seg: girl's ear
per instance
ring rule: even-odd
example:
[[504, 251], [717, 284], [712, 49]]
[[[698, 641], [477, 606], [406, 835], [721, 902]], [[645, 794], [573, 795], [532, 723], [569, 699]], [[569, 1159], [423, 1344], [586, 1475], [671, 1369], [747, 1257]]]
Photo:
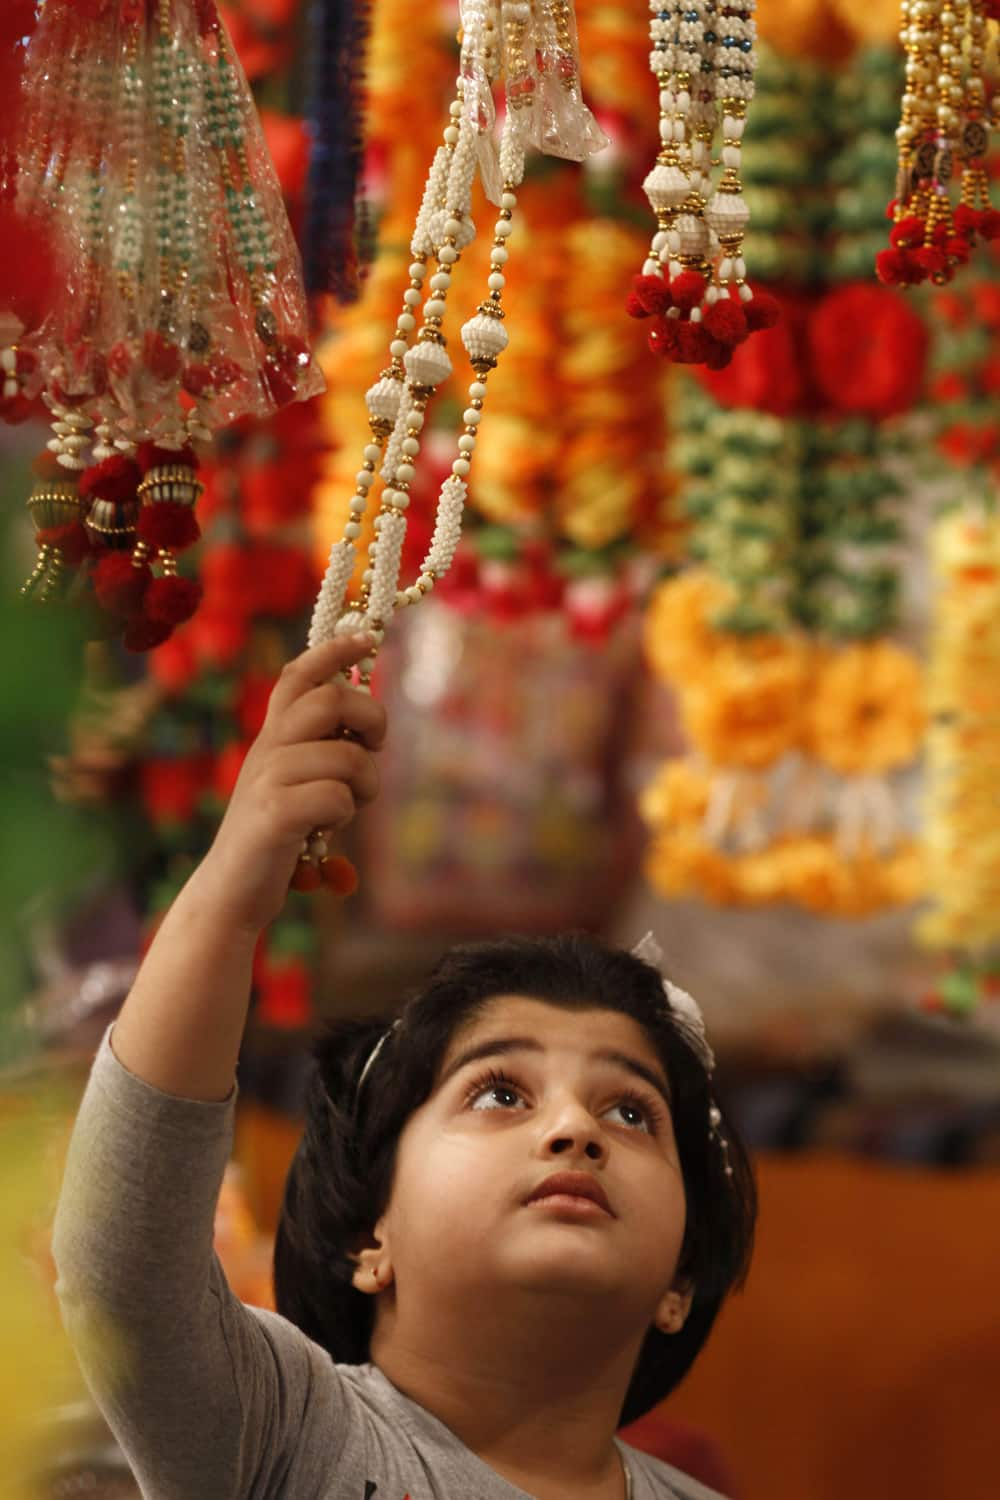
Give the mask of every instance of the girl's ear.
[[392, 1264], [385, 1233], [384, 1219], [376, 1224], [373, 1232], [359, 1237], [355, 1243], [356, 1247], [350, 1258], [356, 1263], [351, 1283], [355, 1289], [366, 1294], [373, 1294], [386, 1288], [393, 1280]]
[[693, 1299], [694, 1289], [690, 1281], [678, 1281], [665, 1293], [658, 1306], [653, 1321], [655, 1327], [661, 1332], [667, 1334], [675, 1334], [682, 1329], [688, 1317]]

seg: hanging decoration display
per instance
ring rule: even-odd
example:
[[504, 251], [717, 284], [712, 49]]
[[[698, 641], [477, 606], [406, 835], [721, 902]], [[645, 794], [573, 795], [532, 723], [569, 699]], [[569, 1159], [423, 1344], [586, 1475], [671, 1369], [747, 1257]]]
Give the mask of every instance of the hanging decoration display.
[[[764, 139], [748, 141], [748, 192], [760, 205], [761, 260], [768, 265], [797, 264], [804, 287], [782, 293], [783, 321], [737, 351], [730, 368], [705, 372], [680, 398], [678, 461], [685, 475], [695, 568], [661, 584], [645, 617], [647, 656], [674, 691], [691, 752], [666, 764], [645, 792], [641, 809], [652, 833], [646, 869], [656, 889], [739, 905], [790, 901], [820, 914], [849, 916], [912, 900], [919, 894], [920, 860], [904, 814], [901, 777], [919, 752], [924, 721], [921, 675], [912, 655], [888, 637], [897, 624], [900, 485], [885, 469], [885, 419], [908, 408], [920, 393], [926, 341], [921, 319], [893, 290], [859, 284], [830, 285], [830, 224], [814, 162], [825, 159], [838, 178], [837, 142], [804, 121], [799, 156], [781, 151], [783, 101], [815, 100], [818, 128], [834, 86], [810, 64], [788, 64], [763, 56], [757, 107]], [[889, 75], [880, 56], [864, 69], [864, 97], [849, 114], [858, 138], [877, 123]], [[893, 377], [883, 343], [904, 356], [905, 385]], [[849, 234], [835, 241], [841, 265], [853, 267]]]
[[[740, 175], [742, 140], [754, 87], [756, 22], [754, 0], [719, 9], [700, 0], [682, 0], [670, 6], [650, 0], [650, 66], [659, 88], [661, 150], [643, 185], [658, 222], [641, 275], [636, 277], [626, 306], [633, 317], [655, 319], [648, 337], [651, 348], [673, 362], [722, 368], [731, 360], [733, 350], [755, 330], [771, 326], [779, 315], [776, 303], [766, 292], [755, 293], [748, 280], [743, 244], [749, 216]], [[720, 131], [722, 176], [712, 185], [713, 154]]]
[[11, 308], [0, 308], [4, 400], [41, 398], [52, 414], [53, 433], [30, 502], [40, 556], [23, 592], [41, 600], [67, 596], [90, 607], [94, 632], [141, 651], [160, 643], [196, 609], [201, 587], [178, 574], [177, 555], [199, 538], [195, 507], [201, 489], [195, 445], [240, 416], [262, 416], [320, 391], [323, 381], [310, 353], [299, 259], [245, 78], [212, 0], [139, 0], [124, 6], [101, 0], [47, 0], [27, 49], [14, 149], [16, 210], [25, 222], [41, 229], [63, 269], [58, 292], [32, 327]]
[[[458, 546], [469, 475], [490, 376], [509, 341], [502, 302], [513, 217], [529, 148], [579, 161], [607, 143], [582, 99], [574, 11], [568, 0], [556, 4], [463, 0], [460, 70], [442, 141], [433, 156], [410, 245], [409, 279], [389, 349], [390, 361], [366, 395], [372, 440], [365, 446], [343, 538], [333, 544], [310, 630], [310, 644], [366, 628], [378, 646], [395, 610], [418, 602], [448, 570]], [[428, 403], [453, 369], [442, 327], [456, 266], [477, 232], [470, 216], [473, 184], [478, 172], [489, 200], [497, 204], [486, 296], [460, 334], [473, 373], [451, 470], [441, 486], [430, 544], [413, 584], [399, 588], [406, 518]], [[321, 833], [309, 839], [292, 882], [300, 890], [341, 879], [338, 861], [331, 860]], [[366, 568], [356, 598], [350, 597], [357, 545], [377, 476], [384, 481]], [[507, 111], [498, 144], [495, 133], [494, 86], [503, 83]], [[359, 686], [369, 688], [375, 657], [360, 664]]]
[[986, 161], [995, 120], [991, 115], [984, 72], [987, 18], [1000, 18], [996, 0], [970, 0], [962, 5], [943, 0], [902, 0], [901, 40], [907, 56], [901, 119], [897, 130], [898, 164], [895, 194], [888, 211], [891, 218], [890, 248], [878, 253], [875, 266], [882, 282], [909, 287], [929, 279], [939, 285], [952, 280], [980, 242], [1000, 239], [1000, 213], [992, 206]]

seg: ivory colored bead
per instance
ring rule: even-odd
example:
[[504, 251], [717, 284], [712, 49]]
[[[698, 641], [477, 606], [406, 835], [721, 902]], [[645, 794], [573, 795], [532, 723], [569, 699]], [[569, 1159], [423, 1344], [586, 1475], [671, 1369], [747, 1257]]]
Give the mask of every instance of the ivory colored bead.
[[488, 285], [491, 290], [501, 290], [505, 285], [505, 276], [498, 272], [494, 272], [488, 278]]
[[446, 291], [450, 288], [451, 282], [451, 276], [448, 272], [439, 271], [432, 276], [430, 280], [430, 286], [435, 291]]
[[463, 104], [458, 100], [453, 100], [449, 107], [449, 112], [452, 118], [460, 118], [463, 111]]
[[445, 236], [450, 237], [457, 237], [461, 232], [462, 226], [460, 221], [454, 217], [450, 217], [446, 222], [444, 230]]
[[403, 453], [409, 456], [414, 456], [419, 453], [419, 442], [413, 438], [407, 437], [402, 441], [401, 448]]
[[510, 192], [503, 192], [501, 199], [501, 208], [508, 210], [513, 210], [516, 206], [517, 200], [515, 195]]
[[505, 239], [513, 232], [513, 227], [510, 221], [504, 220], [498, 220], [494, 227], [494, 232], [495, 238], [501, 239]]
[[395, 479], [398, 483], [407, 484], [411, 482], [415, 476], [415, 469], [410, 463], [402, 463], [396, 466]]
[[444, 244], [438, 253], [438, 261], [446, 265], [453, 264], [458, 258], [458, 251], [452, 245]]
[[357, 485], [367, 490], [374, 482], [375, 476], [371, 470], [363, 469], [358, 471], [356, 478]]
[[350, 510], [353, 515], [359, 515], [364, 513], [367, 503], [366, 498], [362, 496], [354, 495], [350, 502]]
[[415, 409], [408, 414], [408, 423], [409, 427], [419, 431], [424, 424], [425, 417], [423, 411]]
[[412, 331], [416, 325], [416, 321], [413, 315], [409, 313], [401, 313], [397, 319], [397, 328], [405, 332]]
[[476, 381], [469, 385], [469, 395], [472, 400], [484, 400], [487, 394], [487, 386], [482, 382]]
[[417, 280], [422, 281], [426, 275], [427, 269], [426, 265], [421, 262], [414, 262], [409, 265], [408, 272], [411, 280]]
[[409, 495], [401, 491], [395, 491], [392, 503], [397, 510], [404, 511], [409, 507], [410, 501]]
[[381, 447], [374, 444], [368, 444], [364, 449], [364, 458], [369, 461], [376, 462], [381, 458]]
[[460, 477], [464, 477], [469, 474], [471, 467], [469, 460], [465, 458], [459, 458], [454, 461], [452, 465], [452, 472]]
[[509, 257], [509, 253], [505, 246], [494, 246], [491, 250], [491, 261], [497, 265], [501, 265], [505, 264]]
[[429, 300], [424, 307], [424, 314], [425, 318], [439, 318], [443, 317], [446, 311], [446, 304], [444, 300], [435, 297]]
[[394, 339], [390, 344], [389, 348], [391, 356], [401, 358], [407, 353], [408, 345], [406, 339]]
[[458, 142], [460, 133], [458, 127], [450, 124], [443, 132], [444, 139], [447, 144], [453, 145]]
[[463, 420], [466, 425], [473, 426], [478, 425], [482, 418], [482, 412], [474, 407], [470, 407], [463, 412]]
[[350, 540], [355, 540], [361, 536], [362, 529], [359, 523], [351, 521], [346, 524], [344, 528], [344, 536]]
[[458, 441], [458, 446], [461, 452], [470, 453], [474, 451], [476, 444], [476, 438], [469, 434], [463, 434]]
[[419, 290], [411, 287], [406, 290], [403, 295], [403, 300], [408, 306], [413, 307], [420, 304], [421, 298], [421, 294]]

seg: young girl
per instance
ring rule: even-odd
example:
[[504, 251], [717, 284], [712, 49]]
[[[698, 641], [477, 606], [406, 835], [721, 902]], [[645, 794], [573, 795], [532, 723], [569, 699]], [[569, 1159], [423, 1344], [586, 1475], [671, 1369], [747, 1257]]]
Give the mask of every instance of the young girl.
[[709, 1497], [706, 1488], [615, 1438], [616, 1429], [648, 1411], [680, 1381], [706, 1339], [723, 1299], [748, 1269], [756, 1206], [748, 1159], [711, 1095], [711, 1058], [694, 1004], [643, 960], [582, 937], [502, 940], [452, 951], [395, 1023], [339, 1022], [319, 1044], [303, 1139], [289, 1175], [275, 1253], [276, 1314], [245, 1306], [232, 1295], [212, 1250], [214, 1208], [232, 1141], [236, 1062], [248, 1004], [253, 947], [262, 927], [280, 910], [303, 838], [313, 828], [343, 826], [378, 789], [373, 758], [386, 729], [381, 706], [338, 676], [372, 646], [355, 637], [311, 649], [284, 670], [213, 847], [164, 920], [119, 1017], [101, 1045], [74, 1130], [53, 1240], [62, 1312], [91, 1388], [147, 1496], [162, 1500], [643, 1500]]

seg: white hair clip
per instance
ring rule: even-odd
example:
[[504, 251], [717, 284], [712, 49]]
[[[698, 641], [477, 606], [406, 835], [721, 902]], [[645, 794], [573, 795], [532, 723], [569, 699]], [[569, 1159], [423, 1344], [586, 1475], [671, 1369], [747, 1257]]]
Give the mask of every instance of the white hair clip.
[[[708, 1041], [704, 1019], [700, 1006], [691, 995], [668, 979], [662, 978], [663, 987], [671, 1014], [676, 1018], [679, 1028], [704, 1065], [707, 1072], [712, 1073], [715, 1067], [715, 1056]], [[653, 934], [650, 930], [631, 950], [632, 955], [660, 971], [662, 977], [663, 952]]]

